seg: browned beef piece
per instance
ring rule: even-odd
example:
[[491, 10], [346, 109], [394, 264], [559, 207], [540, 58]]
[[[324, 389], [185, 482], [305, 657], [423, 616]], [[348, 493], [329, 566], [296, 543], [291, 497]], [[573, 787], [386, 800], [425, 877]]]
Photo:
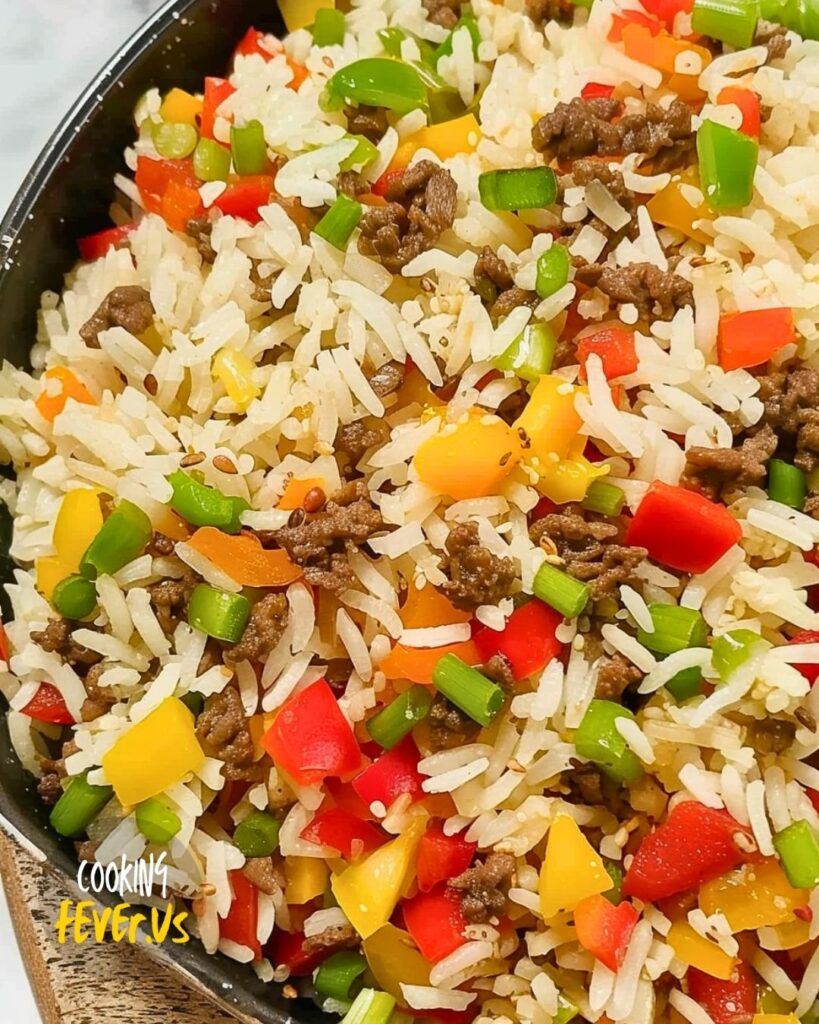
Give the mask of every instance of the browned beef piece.
[[533, 309], [539, 304], [540, 300], [536, 292], [523, 289], [516, 286], [512, 286], [501, 293], [491, 306], [490, 311], [490, 317], [494, 320], [499, 320], [510, 314], [513, 310], [521, 306], [527, 306]]
[[655, 170], [665, 170], [678, 165], [693, 147], [694, 139], [692, 128], [692, 110], [687, 104], [676, 99], [667, 109], [651, 102], [647, 103], [645, 113], [625, 115], [618, 123], [617, 128], [621, 138], [622, 153], [639, 153], [653, 159]]
[[141, 286], [118, 286], [108, 294], [94, 313], [79, 330], [81, 337], [89, 347], [99, 348], [99, 334], [103, 331], [115, 326], [121, 326], [134, 335], [143, 334], [153, 323], [154, 310], [149, 292]]
[[385, 268], [396, 274], [416, 256], [434, 247], [443, 232], [453, 225], [457, 204], [457, 187], [450, 173], [431, 161], [422, 160], [389, 183], [385, 195], [387, 206], [370, 208], [362, 217], [359, 250], [366, 254], [379, 256]]
[[513, 287], [514, 283], [512, 273], [505, 261], [494, 252], [489, 246], [485, 246], [480, 253], [474, 269], [475, 290], [487, 308], [492, 307], [498, 297], [499, 292], [504, 292]]
[[770, 425], [778, 435], [796, 435], [799, 429], [804, 411], [814, 407], [819, 389], [819, 371], [809, 366], [797, 366], [782, 370], [775, 370], [758, 378], [760, 386], [757, 396], [763, 403], [764, 411], [761, 423]]
[[102, 660], [102, 656], [95, 652], [74, 641], [71, 637], [72, 630], [79, 627], [62, 617], [50, 618], [44, 630], [32, 632], [31, 640], [46, 652], [58, 654], [66, 663], [75, 667], [91, 666]]
[[225, 650], [224, 656], [227, 663], [236, 664], [242, 661], [254, 662], [263, 660], [280, 640], [286, 626], [288, 617], [288, 604], [285, 595], [280, 593], [268, 593], [254, 605], [251, 614], [241, 638], [236, 645]]
[[348, 130], [351, 134], [364, 136], [372, 142], [377, 143], [387, 130], [388, 124], [385, 108], [362, 105], [355, 107], [350, 105], [345, 108]]
[[577, 186], [585, 186], [594, 181], [600, 182], [622, 206], [630, 211], [635, 208], [635, 196], [625, 184], [622, 173], [618, 169], [613, 169], [604, 161], [586, 158], [581, 158], [572, 163], [570, 175], [573, 184]]
[[305, 938], [302, 944], [302, 951], [308, 955], [327, 949], [339, 950], [355, 948], [359, 945], [360, 939], [354, 928], [349, 924], [327, 926], [321, 933]]
[[639, 669], [618, 653], [610, 657], [605, 658], [599, 666], [595, 689], [595, 696], [600, 699], [618, 701], [628, 686], [641, 681], [643, 675]]
[[89, 668], [83, 682], [87, 696], [81, 707], [81, 718], [83, 722], [89, 722], [95, 720], [105, 714], [117, 703], [118, 699], [108, 687], [101, 687], [98, 681], [104, 670], [104, 666], [100, 662]]
[[819, 409], [810, 408], [802, 410], [800, 417], [800, 424], [796, 441], [796, 452], [794, 460], [795, 465], [806, 473], [811, 474], [819, 465]]
[[603, 787], [604, 783], [602, 772], [593, 764], [578, 764], [572, 770], [567, 780], [571, 791], [576, 794], [583, 803], [590, 805], [600, 805], [605, 803], [605, 797]]
[[377, 533], [386, 528], [380, 513], [370, 499], [366, 484], [362, 480], [346, 485], [329, 499], [320, 511], [312, 514], [299, 510], [292, 514], [287, 526], [275, 531], [267, 531], [260, 534], [263, 543], [273, 542], [287, 551], [290, 558], [304, 569], [304, 577], [311, 585], [323, 587], [337, 593], [349, 587], [354, 578], [347, 562], [347, 545], [360, 546]]
[[260, 267], [261, 261], [255, 259], [251, 260], [250, 280], [253, 286], [251, 296], [255, 302], [271, 304], [271, 289], [277, 273], [262, 274]]
[[666, 272], [647, 262], [622, 267], [594, 264], [588, 264], [577, 269], [575, 278], [583, 283], [597, 288], [606, 294], [617, 304], [634, 304], [643, 317], [670, 320], [679, 308], [693, 305], [693, 292], [691, 283], [670, 269]]
[[196, 248], [205, 263], [211, 264], [215, 261], [216, 253], [211, 244], [213, 221], [208, 215], [189, 219], [186, 223], [186, 234], [195, 242]]
[[497, 556], [480, 544], [477, 525], [473, 522], [458, 524], [452, 529], [446, 542], [447, 557], [442, 567], [450, 579], [441, 587], [446, 595], [457, 608], [471, 611], [484, 604], [494, 605], [509, 594], [516, 577], [515, 562], [510, 558]]
[[619, 584], [631, 580], [635, 567], [648, 556], [644, 548], [622, 546], [617, 541], [619, 530], [615, 524], [587, 518], [578, 506], [566, 505], [564, 511], [549, 514], [531, 525], [530, 534], [531, 540], [557, 555], [564, 561], [565, 571], [578, 580], [590, 583], [590, 597], [595, 601], [615, 595]]
[[819, 493], [814, 492], [809, 494], [805, 501], [804, 512], [814, 518], [819, 519]]
[[515, 690], [515, 678], [509, 660], [502, 654], [495, 654], [481, 666], [480, 672], [489, 679], [497, 684], [506, 692], [510, 694]]
[[78, 861], [94, 862], [96, 857], [96, 852], [100, 845], [100, 841], [86, 840], [75, 843], [75, 849]]
[[686, 466], [679, 482], [687, 488], [700, 491], [713, 500], [721, 498], [724, 492], [762, 484], [767, 472], [767, 465], [777, 446], [777, 438], [770, 426], [764, 424], [759, 432], [747, 438], [737, 447], [715, 449], [697, 446], [686, 451]]
[[361, 420], [348, 424], [340, 425], [334, 443], [335, 450], [349, 456], [352, 464], [357, 464], [368, 449], [378, 445], [382, 445], [388, 440], [390, 432], [388, 424], [384, 420], [370, 421], [373, 425], [369, 425], [366, 421]]
[[186, 615], [188, 602], [191, 594], [198, 582], [192, 574], [187, 574], [179, 579], [165, 579], [148, 587], [152, 607], [163, 630], [169, 635], [173, 633], [180, 620]]
[[469, 741], [477, 734], [479, 727], [476, 722], [463, 712], [442, 694], [438, 693], [435, 697], [429, 713], [430, 728], [430, 741], [433, 752], [455, 748]]
[[56, 804], [63, 792], [60, 776], [56, 772], [50, 771], [44, 773], [37, 783], [37, 792], [40, 798], [45, 804], [50, 806]]
[[272, 857], [256, 857], [247, 859], [241, 873], [255, 886], [266, 895], [274, 895], [283, 888], [285, 880], [282, 872], [275, 866]]
[[395, 361], [389, 361], [378, 368], [368, 379], [370, 386], [380, 399], [396, 392], [402, 386], [405, 376], [406, 370], [404, 365]]
[[794, 742], [796, 726], [791, 722], [768, 717], [764, 719], [752, 721], [748, 726], [747, 743], [759, 754], [783, 754]]
[[197, 718], [196, 735], [206, 752], [224, 762], [223, 775], [227, 780], [241, 780], [258, 779], [263, 773], [263, 768], [254, 762], [254, 746], [249, 725], [239, 693], [235, 687], [228, 685], [224, 690], [207, 698], [203, 710]]
[[158, 531], [154, 531], [151, 542], [148, 544], [147, 552], [155, 557], [169, 557], [174, 554], [175, 546], [175, 542], [164, 534]]
[[569, 103], [559, 102], [554, 111], [540, 118], [534, 126], [532, 139], [535, 150], [563, 161], [591, 155], [612, 156], [620, 152], [621, 140], [618, 128], [610, 122], [621, 112], [621, 104], [617, 100], [602, 98], [590, 99], [574, 98]]
[[452, 30], [458, 22], [461, 12], [462, 0], [422, 0], [422, 5], [427, 13], [428, 20], [448, 30]]
[[557, 21], [571, 23], [574, 17], [575, 5], [569, 0], [526, 0], [525, 8], [528, 15], [536, 24], [544, 24], [551, 21]]
[[340, 172], [337, 179], [337, 188], [339, 192], [353, 199], [370, 191], [370, 184], [359, 172], [351, 170]]
[[486, 923], [490, 918], [500, 916], [506, 907], [507, 897], [501, 886], [515, 871], [515, 859], [510, 854], [500, 853], [490, 853], [485, 860], [450, 880], [449, 885], [463, 892], [461, 906], [465, 917], [471, 923]]
[[785, 26], [760, 20], [757, 25], [753, 41], [754, 45], [762, 45], [766, 46], [768, 53], [767, 63], [784, 57], [790, 46], [790, 40], [787, 35], [787, 30]]

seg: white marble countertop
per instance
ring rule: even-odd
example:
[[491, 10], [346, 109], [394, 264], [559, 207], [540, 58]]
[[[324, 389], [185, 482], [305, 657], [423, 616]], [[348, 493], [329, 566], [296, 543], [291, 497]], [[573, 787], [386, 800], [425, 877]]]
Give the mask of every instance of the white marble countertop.
[[[0, 212], [5, 210], [37, 154], [88, 81], [149, 14], [161, 6], [162, 0], [0, 0], [0, 199]], [[17, 948], [3, 893], [0, 886], [0, 992], [3, 1019], [19, 1024], [40, 1024], [41, 1019], [33, 1001]]]

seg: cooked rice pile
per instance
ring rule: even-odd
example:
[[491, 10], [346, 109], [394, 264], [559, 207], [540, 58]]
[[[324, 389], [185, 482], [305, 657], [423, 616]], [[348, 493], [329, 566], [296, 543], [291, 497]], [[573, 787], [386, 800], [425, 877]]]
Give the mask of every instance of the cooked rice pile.
[[[799, 821], [818, 830], [817, 704], [809, 685], [819, 659], [817, 614], [819, 502], [810, 489], [819, 454], [816, 429], [819, 211], [819, 49], [791, 33], [743, 50], [698, 46], [676, 57], [675, 80], [693, 106], [681, 111], [665, 75], [608, 39], [619, 7], [605, 0], [565, 21], [561, 6], [472, 0], [480, 36], [475, 60], [468, 28], [457, 29], [437, 71], [480, 121], [454, 156], [411, 145], [415, 178], [394, 174], [385, 203], [372, 190], [427, 121], [423, 111], [372, 113], [377, 154], [344, 180], [360, 110], [327, 110], [321, 94], [338, 68], [384, 53], [382, 29], [401, 29], [404, 62], [448, 39], [460, 6], [364, 0], [347, 13], [343, 45], [315, 47], [306, 28], [237, 58], [212, 133], [228, 144], [231, 123], [262, 122], [277, 192], [254, 223], [218, 212], [224, 182], [201, 184], [202, 211], [187, 231], [171, 230], [158, 212], [146, 213], [124, 243], [73, 269], [62, 295], [45, 294], [30, 374], [6, 364], [0, 377], [0, 452], [17, 473], [1, 492], [14, 516], [11, 655], [2, 679], [14, 749], [51, 804], [76, 775], [106, 786], [105, 754], [172, 696], [192, 706], [205, 759], [158, 795], [181, 825], [167, 845], [151, 844], [117, 796], [91, 821], [79, 855], [105, 863], [166, 850], [172, 888], [190, 896], [204, 948], [250, 962], [266, 981], [308, 976], [323, 957], [358, 944], [361, 929], [342, 895], [345, 861], [301, 834], [350, 787], [344, 781], [298, 783], [259, 745], [280, 710], [322, 678], [370, 760], [381, 755], [364, 724], [413, 682], [427, 683], [433, 708], [413, 733], [410, 781], [365, 810], [377, 846], [394, 837], [412, 846], [422, 827], [475, 844], [474, 873], [436, 890], [456, 914], [456, 941], [444, 953], [386, 968], [371, 937], [363, 945], [377, 984], [423, 1017], [448, 1009], [463, 1017], [538, 1024], [569, 1020], [569, 1005], [586, 1021], [750, 1021], [747, 1003], [724, 1017], [713, 988], [760, 989], [759, 1012], [807, 1014], [819, 993], [818, 890], [790, 888], [773, 839]], [[247, 504], [240, 526], [297, 569], [288, 583], [248, 593], [259, 605], [236, 648], [189, 625], [186, 605], [196, 583], [235, 594], [243, 585], [195, 543], [194, 526], [170, 514], [171, 475], [179, 470]], [[601, 472], [625, 494], [624, 512], [608, 517], [547, 500], [551, 469], [527, 455], [519, 424], [533, 388], [497, 362], [528, 324], [547, 323], [558, 342], [552, 371], [579, 416], [584, 485]], [[151, 517], [151, 546], [96, 584], [98, 608], [86, 622], [62, 620], [43, 594], [43, 562], [57, 555], [54, 526], [65, 495], [77, 489], [103, 491], [102, 516], [124, 498]], [[685, 801], [735, 828], [727, 863], [747, 902], [761, 855], [774, 884], [756, 922], [737, 925], [727, 907], [696, 893], [710, 872], [649, 903], [630, 879], [641, 843]], [[701, 571], [682, 571], [623, 539], [628, 521], [659, 482], [727, 506], [739, 538]], [[713, 212], [700, 191], [693, 140], [702, 120], [738, 128], [744, 111], [718, 96], [735, 85], [758, 94], [762, 121], [752, 200], [742, 211]], [[478, 659], [472, 634], [499, 637], [546, 563], [589, 585], [591, 598], [579, 614], [557, 624], [554, 656], [521, 676], [503, 655]], [[608, 966], [579, 940], [570, 867], [590, 854], [615, 878], [626, 873], [633, 928]], [[476, 493], [455, 459], [442, 479], [424, 471], [423, 452], [472, 423], [490, 435], [514, 423], [525, 449]], [[790, 308], [796, 329], [771, 357], [724, 370], [716, 342], [726, 313]], [[458, 651], [504, 688], [504, 708], [485, 729], [432, 687], [429, 670], [445, 649]], [[557, 169], [557, 202], [517, 214], [487, 210], [478, 193], [481, 172], [544, 166]], [[594, 699], [623, 704], [615, 734], [638, 768], [623, 783], [578, 751], [574, 737]], [[651, 649], [656, 605], [700, 611], [710, 636], [665, 657]], [[579, 329], [614, 323], [633, 335], [636, 362], [610, 383], [600, 354], [579, 355]], [[364, 203], [365, 216], [343, 251], [312, 231], [342, 185]], [[231, 839], [235, 825], [259, 810], [282, 820], [275, 855], [247, 859]], [[809, 492], [803, 511], [768, 497], [765, 470], [772, 454], [805, 469]], [[141, 101], [130, 169], [159, 156], [152, 140], [163, 98], [152, 92]], [[572, 259], [568, 281], [544, 299], [535, 290], [539, 256], [563, 243]], [[726, 674], [712, 655], [713, 639], [741, 629], [766, 640]], [[226, 924], [239, 878], [249, 879], [257, 934], [245, 945]], [[57, 689], [74, 727], [32, 718], [31, 702], [45, 680]], [[686, 232], [651, 213], [672, 187], [689, 213]], [[413, 932], [414, 852], [392, 925]], [[705, 681], [678, 703], [665, 686], [684, 669]], [[87, 393], [62, 400], [57, 367], [68, 367]], [[121, 202], [154, 208], [130, 177], [120, 177]], [[380, 889], [352, 848], [363, 903]], [[695, 826], [680, 860], [706, 864]], [[544, 893], [558, 876], [567, 894], [552, 905]], [[338, 904], [322, 904], [330, 864]], [[46, 419], [42, 394], [63, 408]], [[598, 100], [577, 100], [591, 82]]]

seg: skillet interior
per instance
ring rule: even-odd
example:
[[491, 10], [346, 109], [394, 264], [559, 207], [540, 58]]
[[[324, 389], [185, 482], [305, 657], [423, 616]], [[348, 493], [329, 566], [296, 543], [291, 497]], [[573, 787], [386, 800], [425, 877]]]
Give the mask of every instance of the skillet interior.
[[[110, 224], [107, 213], [113, 194], [113, 174], [124, 169], [122, 151], [133, 139], [132, 111], [139, 96], [154, 85], [164, 91], [174, 85], [201, 91], [203, 77], [223, 73], [236, 42], [250, 25], [282, 35], [282, 17], [272, 0], [171, 0], [112, 58], [74, 106], [32, 167], [0, 227], [0, 356], [19, 366], [27, 366], [41, 293], [48, 288], [60, 292], [63, 276], [77, 259], [76, 239]], [[149, 955], [181, 973], [200, 990], [245, 1020], [274, 1024], [316, 1024], [326, 1019], [313, 1004], [283, 999], [275, 986], [262, 984], [249, 966], [206, 955], [196, 941], [182, 946], [143, 946]], [[0, 822], [47, 866], [65, 887], [75, 890], [76, 865], [71, 842], [61, 840], [48, 828], [47, 811], [37, 798], [33, 780], [23, 771], [12, 751], [4, 714], [0, 716]], [[8, 557], [11, 521], [4, 507], [0, 509], [0, 580], [10, 580], [12, 565]]]

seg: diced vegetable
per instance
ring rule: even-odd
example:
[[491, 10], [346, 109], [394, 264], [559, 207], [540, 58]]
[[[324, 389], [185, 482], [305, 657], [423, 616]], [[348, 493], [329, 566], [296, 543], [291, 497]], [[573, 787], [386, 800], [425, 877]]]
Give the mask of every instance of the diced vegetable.
[[676, 805], [662, 824], [642, 840], [627, 871], [623, 885], [623, 894], [651, 902], [699, 887], [702, 883], [724, 874], [750, 858], [743, 846], [753, 850], [753, 843], [749, 843], [750, 830], [739, 823], [725, 811], [709, 808], [695, 801], [686, 801]]
[[625, 541], [626, 545], [645, 547], [651, 559], [684, 572], [703, 573], [742, 538], [741, 527], [723, 505], [711, 501], [696, 492], [656, 480], [643, 499], [628, 526]]
[[267, 166], [267, 150], [263, 127], [260, 121], [253, 119], [243, 126], [232, 125], [230, 130], [231, 152], [233, 165], [237, 174], [242, 175], [254, 175], [261, 174]]
[[388, 656], [382, 660], [379, 666], [389, 680], [401, 679], [428, 685], [432, 683], [436, 666], [443, 656], [449, 654], [468, 665], [478, 665], [483, 661], [480, 652], [473, 639], [459, 643], [437, 648], [412, 648], [396, 643]]
[[346, 860], [355, 859], [382, 845], [388, 838], [384, 832], [368, 822], [361, 819], [349, 811], [338, 807], [318, 811], [301, 833], [301, 837], [311, 842], [337, 850]]
[[94, 405], [98, 404], [86, 387], [76, 376], [73, 372], [65, 367], [58, 366], [45, 371], [42, 377], [43, 389], [35, 402], [35, 406], [42, 417], [49, 422], [53, 422], [56, 417], [64, 410], [66, 402], [70, 399], [82, 404]]
[[726, 918], [733, 933], [784, 924], [794, 920], [794, 910], [807, 906], [807, 893], [791, 886], [781, 866], [773, 858], [758, 863], [751, 863], [703, 884], [699, 892], [699, 906], [706, 915], [721, 913]]
[[316, 857], [287, 856], [285, 860], [285, 895], [288, 905], [302, 906], [321, 896], [326, 892], [328, 877], [328, 867], [325, 861]]
[[240, 411], [244, 411], [261, 392], [261, 388], [254, 382], [255, 364], [243, 353], [231, 348], [222, 348], [214, 358], [212, 366], [213, 375], [223, 383], [229, 398], [236, 404]]
[[87, 618], [97, 605], [97, 595], [94, 583], [80, 575], [72, 575], [64, 578], [53, 589], [52, 602], [56, 610], [65, 618], [75, 620]]
[[355, 984], [367, 968], [367, 961], [360, 953], [350, 950], [343, 950], [334, 954], [319, 967], [314, 978], [314, 986], [317, 992], [322, 995], [338, 1001], [346, 1001], [352, 997]]
[[338, 70], [329, 81], [327, 88], [331, 100], [340, 106], [344, 101], [366, 105], [379, 106], [404, 114], [412, 110], [427, 107], [427, 96], [424, 84], [417, 70], [407, 64], [388, 59], [371, 57], [356, 61]]
[[730, 980], [719, 980], [693, 967], [686, 974], [689, 994], [706, 1012], [716, 1024], [737, 1024], [737, 1019], [747, 1019], [754, 1014], [757, 1006], [757, 993], [756, 976], [747, 964], [740, 962], [735, 967]]
[[264, 549], [256, 537], [248, 534], [228, 535], [213, 527], [202, 527], [195, 532], [187, 543], [206, 557], [211, 562], [242, 586], [253, 587], [273, 587], [284, 586], [302, 577], [302, 569], [293, 563], [284, 549]]
[[804, 38], [815, 40], [819, 39], [819, 12], [814, 4], [806, 0], [761, 0], [761, 17], [765, 19], [782, 25], [796, 32]]
[[680, 606], [660, 603], [651, 603], [649, 609], [654, 628], [653, 632], [648, 632], [640, 626], [637, 637], [642, 645], [653, 652], [662, 655], [667, 655], [687, 648], [705, 646], [707, 634], [707, 626], [700, 611]]
[[221, 939], [226, 939], [251, 949], [255, 960], [261, 959], [261, 947], [257, 936], [258, 926], [258, 896], [256, 888], [244, 875], [240, 869], [228, 872], [233, 895], [233, 899], [227, 916], [219, 919], [219, 934]]
[[395, 999], [387, 993], [368, 988], [364, 988], [357, 996], [348, 1012], [342, 1020], [340, 1024], [388, 1024], [395, 1005]]
[[604, 479], [599, 479], [592, 482], [582, 503], [585, 510], [612, 517], [621, 515], [625, 502], [625, 494], [620, 488]]
[[808, 489], [808, 483], [806, 475], [797, 467], [780, 459], [771, 459], [768, 468], [768, 494], [771, 500], [780, 502], [790, 507], [801, 511], [804, 507]]
[[234, 843], [243, 854], [249, 858], [270, 856], [277, 848], [281, 824], [280, 820], [262, 811], [252, 811], [247, 817], [243, 818], [234, 831], [233, 839]]
[[701, 187], [707, 203], [715, 211], [740, 209], [748, 205], [753, 195], [753, 179], [756, 168], [759, 148], [757, 142], [741, 132], [710, 120], [704, 120], [698, 129], [696, 137]]
[[611, 970], [615, 972], [619, 970], [625, 956], [631, 934], [639, 918], [637, 910], [628, 902], [622, 902], [615, 906], [602, 895], [596, 894], [581, 901], [575, 908], [574, 918], [579, 944]]
[[433, 672], [433, 682], [438, 690], [467, 715], [484, 727], [488, 726], [502, 707], [505, 699], [503, 690], [476, 669], [466, 664], [453, 654], [445, 654], [437, 663]]
[[578, 581], [565, 572], [548, 563], [544, 563], [538, 571], [532, 584], [532, 589], [535, 596], [567, 618], [574, 618], [584, 610], [589, 600], [590, 589], [588, 584]]
[[443, 161], [460, 153], [473, 152], [481, 138], [480, 126], [473, 113], [467, 113], [460, 117], [424, 127], [406, 138], [398, 148], [388, 170], [402, 170], [407, 167], [416, 153], [421, 149], [431, 150]]
[[166, 844], [181, 830], [181, 822], [179, 816], [163, 801], [154, 797], [140, 803], [136, 809], [135, 818], [138, 829], [149, 842], [159, 844]]
[[696, 666], [680, 671], [665, 684], [666, 689], [674, 698], [677, 703], [681, 703], [699, 694], [702, 689], [702, 674], [700, 669]]
[[562, 615], [539, 600], [533, 599], [515, 609], [507, 621], [503, 630], [498, 631], [485, 627], [475, 632], [473, 639], [481, 654], [484, 663], [497, 654], [503, 655], [507, 660], [516, 680], [521, 680], [538, 672], [562, 652], [563, 644], [554, 636], [563, 619]]
[[206, 182], [215, 181], [227, 181], [230, 170], [231, 156], [229, 151], [212, 139], [202, 138], [198, 142], [193, 155], [193, 167], [196, 177]]
[[615, 326], [608, 326], [597, 329], [581, 338], [577, 345], [577, 357], [581, 367], [581, 378], [585, 380], [586, 370], [586, 362], [590, 355], [597, 355], [601, 359], [604, 375], [609, 380], [635, 373], [638, 367], [638, 361], [635, 348], [635, 331]]
[[321, 47], [343, 44], [345, 32], [345, 17], [343, 12], [331, 7], [319, 8], [316, 14], [312, 32], [314, 46]]
[[761, 116], [759, 95], [751, 89], [735, 86], [725, 86], [718, 95], [717, 101], [718, 105], [736, 105], [742, 113], [742, 121], [740, 129], [743, 133], [755, 139], [759, 137], [761, 125]]
[[477, 60], [478, 54], [478, 48], [481, 42], [481, 37], [477, 20], [473, 14], [467, 12], [462, 15], [452, 30], [435, 51], [431, 62], [436, 66], [442, 56], [450, 56], [453, 52], [453, 35], [464, 27], [468, 31], [472, 42], [473, 57]]
[[167, 479], [174, 491], [170, 503], [173, 509], [191, 524], [199, 527], [212, 526], [231, 534], [238, 533], [241, 528], [240, 515], [250, 507], [247, 502], [240, 498], [223, 494], [215, 488], [206, 486], [178, 469]]
[[[20, 711], [29, 717], [39, 721], [60, 725], [69, 725], [74, 723], [74, 719], [68, 709], [64, 699], [57, 687], [50, 683], [42, 681], [34, 695]], [[7, 661], [7, 657], [2, 660]]]
[[667, 937], [667, 941], [674, 951], [676, 957], [685, 964], [703, 972], [712, 977], [726, 981], [730, 980], [737, 961], [722, 950], [716, 942], [704, 937], [687, 922], [681, 920], [673, 923]]
[[432, 703], [432, 699], [427, 689], [419, 685], [415, 685], [400, 695], [377, 714], [367, 721], [367, 730], [372, 738], [386, 750], [392, 749], [428, 714]]
[[273, 176], [264, 174], [237, 178], [231, 176], [228, 180], [228, 186], [222, 194], [216, 198], [213, 205], [224, 214], [246, 220], [251, 224], [258, 224], [261, 220], [260, 207], [268, 205], [273, 191]]
[[606, 891], [604, 895], [607, 900], [616, 906], [622, 901], [622, 883], [624, 875], [624, 871], [621, 863], [617, 861], [606, 859], [605, 864], [606, 869], [612, 880], [612, 888]]
[[355, 169], [359, 170], [371, 163], [378, 157], [379, 152], [376, 146], [368, 139], [364, 136], [360, 135], [351, 135], [347, 137], [356, 140], [356, 147], [349, 156], [344, 159], [340, 164], [340, 170], [348, 170]]
[[100, 531], [104, 521], [100, 501], [100, 491], [96, 489], [80, 488], [68, 492], [63, 498], [54, 526], [53, 545], [57, 553], [53, 556], [44, 556], [36, 560], [37, 587], [47, 600], [51, 600], [56, 586], [60, 581], [77, 572], [82, 558], [90, 544]]
[[200, 130], [201, 136], [206, 139], [213, 139], [214, 125], [217, 112], [220, 106], [235, 92], [235, 88], [226, 80], [216, 77], [206, 77], [204, 85], [204, 97], [201, 115]]
[[188, 608], [188, 620], [190, 625], [210, 636], [231, 644], [239, 643], [250, 616], [251, 604], [244, 595], [227, 592], [201, 583], [191, 593]]
[[556, 293], [567, 283], [570, 263], [570, 258], [566, 246], [554, 242], [549, 248], [538, 257], [537, 263], [535, 288], [538, 295], [541, 299], [545, 299]]
[[421, 985], [429, 986], [430, 966], [417, 949], [408, 932], [391, 924], [386, 924], [362, 942], [362, 948], [373, 976], [380, 987], [392, 995], [403, 1004], [405, 1000], [401, 988], [401, 984]]
[[583, 834], [574, 819], [566, 814], [559, 814], [549, 829], [545, 854], [540, 873], [539, 884], [540, 905], [543, 918], [547, 922], [561, 910], [574, 910], [582, 900], [611, 889], [613, 883], [599, 855]]
[[363, 212], [362, 204], [340, 192], [332, 206], [319, 221], [314, 230], [316, 234], [323, 238], [336, 248], [341, 250], [345, 249], [350, 237], [361, 219]]
[[352, 785], [354, 791], [368, 807], [372, 808], [373, 804], [381, 804], [386, 810], [399, 796], [409, 795], [413, 801], [422, 795], [421, 784], [423, 780], [417, 768], [419, 753], [411, 737], [407, 735], [399, 744], [380, 756], [353, 780]]
[[534, 323], [526, 326], [523, 331], [502, 354], [494, 360], [494, 366], [500, 370], [511, 372], [528, 381], [537, 382], [541, 376], [550, 373], [557, 342], [550, 328], [544, 323]]
[[482, 204], [490, 211], [514, 211], [523, 209], [544, 208], [555, 202], [557, 195], [557, 181], [554, 171], [547, 167], [537, 167], [506, 170], [496, 170], [483, 173], [479, 176], [479, 191]]
[[699, 180], [696, 169], [691, 169], [682, 172], [679, 176], [675, 174], [671, 182], [648, 201], [647, 208], [655, 224], [671, 227], [704, 245], [710, 237], [700, 229], [694, 227], [695, 222], [711, 218], [711, 212], [703, 198], [697, 200], [702, 194], [699, 189]]
[[752, 45], [759, 13], [759, 0], [695, 0], [692, 16], [691, 25], [694, 32], [725, 42], [739, 49], [743, 49]]
[[204, 754], [196, 738], [193, 715], [177, 697], [168, 697], [144, 718], [129, 727], [102, 758], [102, 767], [120, 802], [128, 807], [158, 795], [181, 780], [187, 773], [198, 771], [204, 760]]
[[163, 121], [185, 124], [196, 128], [197, 120], [202, 114], [203, 100], [179, 88], [172, 88], [164, 98], [160, 107], [159, 114]]
[[617, 719], [635, 720], [633, 713], [621, 705], [608, 700], [594, 699], [590, 704], [575, 734], [575, 745], [579, 754], [601, 767], [606, 774], [617, 782], [630, 781], [640, 776], [643, 770], [641, 763], [616, 728]]
[[204, 208], [200, 193], [196, 187], [181, 184], [171, 180], [161, 198], [158, 211], [171, 229], [183, 232], [189, 219], [202, 215]]
[[727, 371], [761, 365], [769, 360], [779, 349], [796, 341], [796, 335], [792, 309], [788, 307], [777, 307], [733, 313], [721, 314], [718, 335], [718, 355], [720, 366]]
[[[795, 645], [819, 643], [819, 631], [813, 630], [802, 630], [797, 633], [790, 639], [789, 644]], [[800, 664], [793, 665], [808, 681], [812, 687], [819, 676], [819, 663], [809, 664]]]
[[152, 124], [151, 135], [154, 146], [159, 155], [166, 159], [183, 159], [189, 157], [195, 150], [198, 139], [196, 128], [189, 124], [164, 122]]
[[315, 682], [287, 700], [282, 706], [272, 726], [262, 737], [262, 744], [277, 766], [300, 785], [314, 785], [326, 778], [348, 776], [361, 766], [361, 754], [351, 727], [342, 713], [328, 684], [323, 679]]
[[270, 959], [273, 964], [287, 967], [291, 978], [308, 977], [326, 959], [331, 951], [331, 948], [304, 950], [305, 936], [301, 931], [289, 933], [277, 928], [268, 942], [265, 946], [265, 953]]
[[423, 893], [429, 892], [440, 882], [445, 882], [468, 869], [477, 849], [477, 844], [465, 840], [462, 834], [446, 835], [441, 826], [430, 826], [420, 840], [417, 859], [417, 879], [419, 890]]
[[819, 883], [819, 837], [816, 832], [806, 820], [802, 819], [794, 822], [773, 835], [773, 843], [788, 879], [795, 888], [810, 889]]
[[729, 631], [714, 638], [712, 642], [712, 662], [721, 679], [725, 681], [760, 647], [767, 648], [771, 645], [758, 634], [746, 629], [738, 629]]
[[402, 910], [406, 927], [425, 959], [431, 963], [435, 963], [451, 953], [466, 942], [463, 932], [467, 924], [461, 909], [461, 893], [441, 883], [428, 892], [420, 892], [411, 899], [402, 903]]
[[136, 222], [111, 228], [80, 238], [77, 243], [81, 259], [89, 262], [98, 259], [106, 254], [111, 248], [115, 248], [124, 244], [128, 237], [136, 227]]
[[80, 562], [80, 574], [93, 581], [99, 575], [112, 575], [143, 552], [153, 534], [152, 522], [141, 509], [126, 499], [122, 499], [106, 519], [96, 536], [91, 542]]
[[74, 776], [50, 813], [49, 820], [52, 827], [60, 835], [73, 838], [83, 834], [92, 820], [96, 817], [111, 798], [113, 791], [110, 786], [97, 786], [89, 784], [84, 776]]

